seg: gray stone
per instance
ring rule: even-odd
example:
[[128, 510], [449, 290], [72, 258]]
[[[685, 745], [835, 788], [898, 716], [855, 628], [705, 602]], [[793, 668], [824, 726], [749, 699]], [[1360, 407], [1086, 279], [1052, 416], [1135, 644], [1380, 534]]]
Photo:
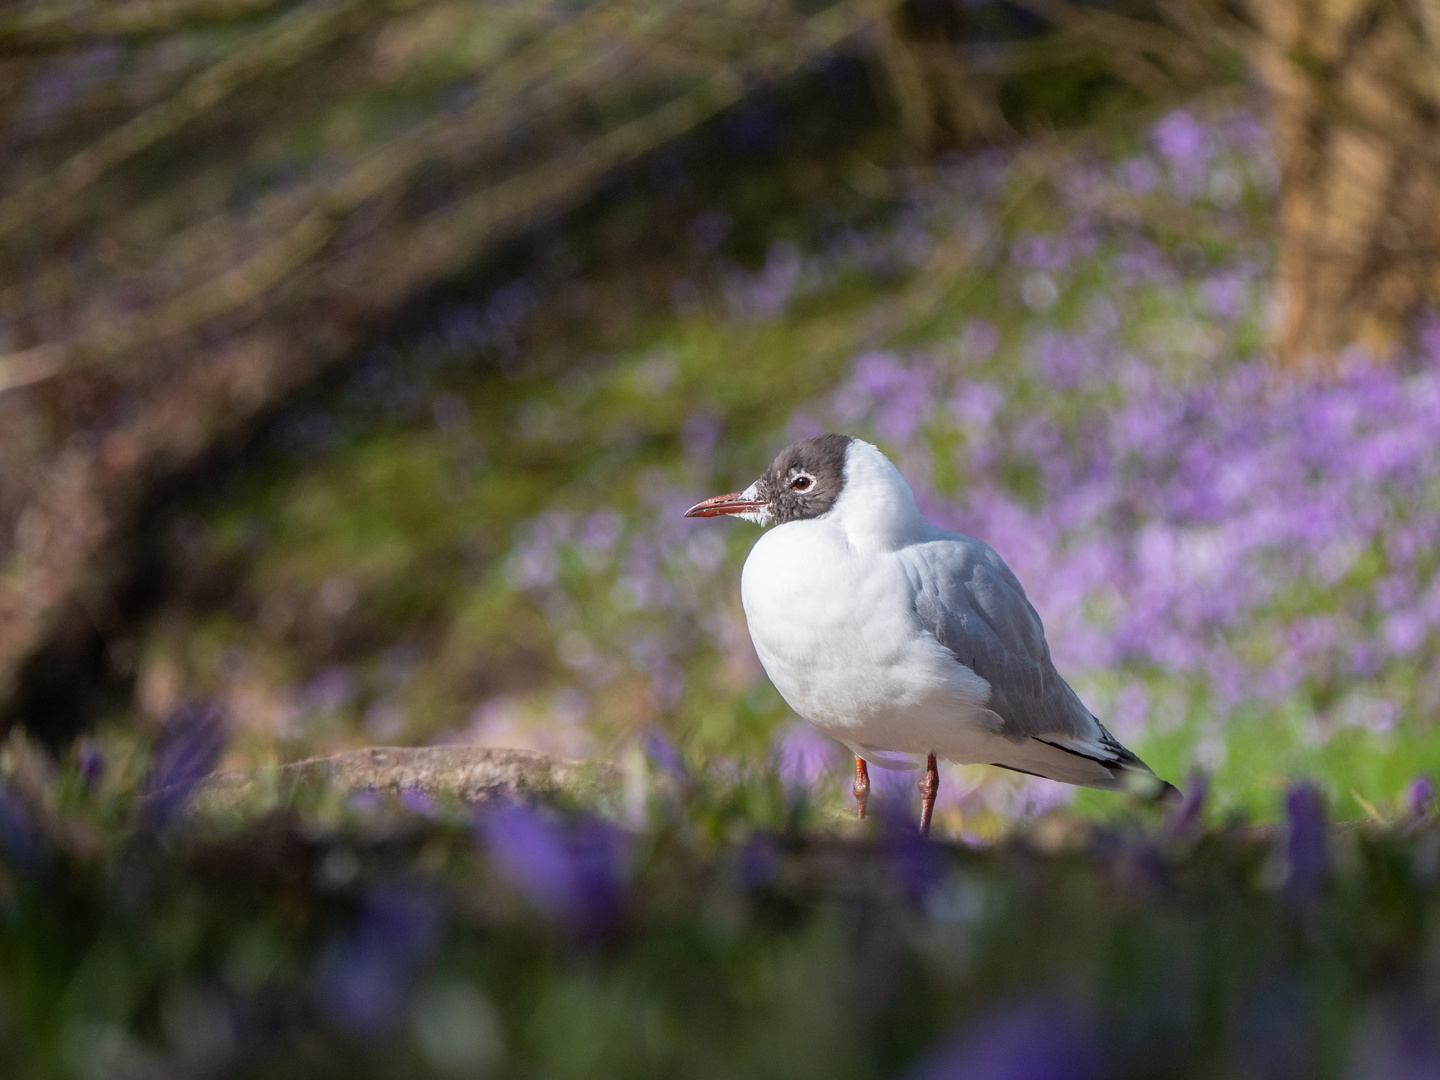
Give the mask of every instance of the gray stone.
[[591, 805], [618, 797], [623, 784], [621, 769], [615, 764], [556, 758], [528, 750], [463, 746], [418, 747], [375, 747], [304, 760], [274, 768], [226, 771], [207, 778], [196, 792], [194, 808], [204, 811], [242, 808], [297, 788], [326, 790], [347, 796], [363, 792], [398, 794], [415, 790], [433, 798], [479, 804], [500, 800], [557, 801]]

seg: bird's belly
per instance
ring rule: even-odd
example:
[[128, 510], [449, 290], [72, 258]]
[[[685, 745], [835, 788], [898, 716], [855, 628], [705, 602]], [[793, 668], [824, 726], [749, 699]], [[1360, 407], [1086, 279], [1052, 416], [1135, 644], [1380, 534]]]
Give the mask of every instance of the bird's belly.
[[988, 696], [988, 684], [961, 665], [920, 626], [914, 610], [913, 595], [899, 562], [881, 557], [858, 558], [841, 546], [824, 543], [824, 537], [805, 537], [808, 543], [783, 542], [785, 526], [763, 537], [746, 564], [742, 582], [742, 598], [752, 639], [764, 668], [782, 696], [797, 714], [849, 745], [916, 755], [930, 752], [982, 707]]

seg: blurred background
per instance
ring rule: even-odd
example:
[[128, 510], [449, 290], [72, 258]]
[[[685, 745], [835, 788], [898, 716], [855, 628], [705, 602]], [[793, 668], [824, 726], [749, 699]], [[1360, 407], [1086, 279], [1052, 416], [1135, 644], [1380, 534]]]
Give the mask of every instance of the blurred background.
[[[737, 600], [753, 526], [681, 519], [698, 497], [744, 486], [793, 438], [837, 429], [875, 441], [898, 462], [932, 519], [987, 540], [1013, 565], [1045, 621], [1058, 666], [1112, 730], [1170, 780], [1211, 773], [1214, 806], [1267, 816], [1294, 775], [1318, 777], [1342, 818], [1390, 812], [1415, 773], [1440, 769], [1440, 657], [1440, 9], [1423, 0], [1368, 4], [1320, 0], [664, 0], [14, 0], [0, 12], [0, 684], [5, 723], [64, 753], [82, 733], [112, 747], [147, 738], [185, 700], [215, 698], [232, 721], [227, 767], [274, 763], [361, 745], [476, 744], [609, 760], [662, 732], [691, 767], [720, 774], [769, 762], [840, 812], [846, 797], [844, 752], [794, 719], [757, 666]], [[1062, 804], [1104, 816], [1118, 800], [981, 768], [953, 769], [942, 784], [941, 827], [983, 839]]]
[[[1416, 1080], [1440, 1074], [1440, 825], [1435, 815], [1440, 733], [1440, 4], [1416, 0], [7, 0], [0, 26], [0, 1075], [35, 1080], [687, 1079], [1054, 1080], [1149, 1078]], [[681, 517], [698, 498], [747, 486], [790, 440], [828, 429], [872, 439], [898, 462], [931, 519], [989, 541], [1015, 569], [1045, 621], [1058, 666], [1112, 731], [1188, 795], [1173, 811], [981, 767], [946, 767], [933, 843], [914, 835], [914, 775], [876, 771], [872, 820], [853, 822], [844, 752], [792, 716], [758, 667], [737, 598], [753, 525]], [[480, 758], [441, 747], [522, 748], [589, 763], [559, 766], [502, 754], [505, 799], [463, 803], [418, 762]], [[303, 772], [261, 767], [387, 744], [409, 748]], [[248, 770], [248, 789], [196, 786], [213, 767]]]

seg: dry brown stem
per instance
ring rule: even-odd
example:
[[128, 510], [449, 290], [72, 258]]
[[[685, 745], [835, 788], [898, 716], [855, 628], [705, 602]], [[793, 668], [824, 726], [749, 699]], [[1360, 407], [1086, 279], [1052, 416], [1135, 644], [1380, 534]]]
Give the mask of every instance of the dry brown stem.
[[[185, 466], [216, 440], [357, 344], [375, 321], [500, 239], [583, 198], [608, 172], [691, 129], [759, 84], [782, 77], [858, 31], [871, 17], [858, 3], [841, 2], [807, 18], [759, 0], [695, 0], [674, 4], [613, 0], [574, 16], [526, 8], [499, 52], [468, 73], [469, 104], [428, 116], [343, 158], [344, 167], [318, 173], [237, 211], [199, 158], [159, 195], [141, 186], [140, 159], [178, 141], [206, 139], [208, 129], [281, 75], [327, 63], [369, 76], [377, 35], [360, 16], [374, 8], [357, 0], [311, 1], [243, 38], [231, 53], [97, 138], [50, 161], [0, 204], [12, 248], [0, 251], [0, 315], [27, 327], [50, 327], [0, 359], [0, 410], [19, 421], [0, 431], [0, 459], [20, 464], [0, 478], [0, 583], [0, 691], [10, 687], [18, 666], [71, 608], [102, 622], [112, 608], [93, 569], [148, 478]], [[143, 404], [92, 430], [87, 438], [37, 456], [16, 437], [36, 413], [121, 395]], [[96, 220], [117, 254], [80, 274], [64, 263], [32, 275], [20, 250], [41, 251], [80, 222]], [[405, 199], [421, 176], [453, 177], [453, 196], [412, 209]], [[468, 9], [430, 0], [442, 17], [463, 17]], [[396, 61], [385, 60], [384, 77], [393, 81]]]
[[284, 0], [124, 0], [105, 4], [72, 4], [49, 2], [15, 5], [23, 9], [0, 20], [0, 54], [49, 52], [66, 49], [98, 39], [133, 39], [151, 37], [190, 27], [227, 24], [255, 18], [280, 5]]
[[74, 154], [57, 169], [34, 179], [19, 191], [0, 200], [0, 237], [74, 200], [105, 173], [172, 134], [216, 106], [241, 84], [298, 62], [337, 32], [361, 0], [308, 0], [262, 31], [258, 32], [217, 63], [186, 82], [179, 91], [116, 128]]

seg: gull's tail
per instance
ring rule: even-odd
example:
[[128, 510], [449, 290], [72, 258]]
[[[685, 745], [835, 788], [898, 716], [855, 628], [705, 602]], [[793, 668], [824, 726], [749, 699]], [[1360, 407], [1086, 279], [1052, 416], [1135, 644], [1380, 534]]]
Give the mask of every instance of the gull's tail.
[[995, 766], [1080, 786], [1125, 792], [1148, 801], [1171, 803], [1179, 801], [1183, 795], [1178, 788], [1157, 776], [1140, 758], [1122, 744], [1095, 718], [1098, 735], [1082, 739], [1058, 734], [1053, 736], [1034, 735], [1007, 751], [1005, 760], [991, 761]]
[[1096, 717], [1096, 722], [1100, 730], [1102, 744], [1115, 755], [1110, 762], [1102, 762], [1111, 772], [1116, 782], [1116, 788], [1154, 802], [1175, 803], [1183, 799], [1183, 793], [1175, 786], [1159, 777], [1137, 756], [1121, 744]]

